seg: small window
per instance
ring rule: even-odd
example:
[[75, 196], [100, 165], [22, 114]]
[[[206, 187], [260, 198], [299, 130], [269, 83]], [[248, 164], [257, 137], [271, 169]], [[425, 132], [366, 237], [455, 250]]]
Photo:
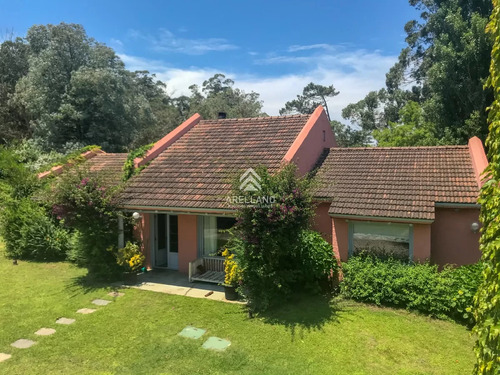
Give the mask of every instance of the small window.
[[362, 252], [368, 252], [383, 256], [392, 256], [404, 259], [409, 259], [412, 255], [412, 228], [409, 224], [391, 223], [367, 222], [350, 222], [349, 251], [350, 255], [356, 254]]

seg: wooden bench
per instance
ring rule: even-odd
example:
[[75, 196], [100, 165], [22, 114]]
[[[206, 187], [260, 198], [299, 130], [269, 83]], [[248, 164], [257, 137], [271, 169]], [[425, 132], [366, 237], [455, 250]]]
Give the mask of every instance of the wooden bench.
[[199, 258], [194, 261], [189, 263], [189, 282], [199, 281], [211, 283], [222, 284], [224, 283], [225, 274], [224, 269], [224, 257], [214, 256], [208, 256]]

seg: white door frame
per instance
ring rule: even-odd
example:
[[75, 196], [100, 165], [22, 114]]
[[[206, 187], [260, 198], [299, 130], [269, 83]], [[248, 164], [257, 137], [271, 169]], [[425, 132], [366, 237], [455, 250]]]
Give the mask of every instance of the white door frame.
[[[165, 228], [166, 238], [167, 262], [167, 266], [157, 266], [156, 263], [157, 259], [158, 243], [158, 213], [154, 213], [151, 228], [151, 235], [152, 239], [151, 244], [151, 254], [152, 266], [153, 268], [166, 269], [178, 270], [178, 252], [170, 252], [170, 217], [179, 215], [174, 215], [166, 214]], [[175, 261], [171, 261], [174, 254], [177, 256]]]

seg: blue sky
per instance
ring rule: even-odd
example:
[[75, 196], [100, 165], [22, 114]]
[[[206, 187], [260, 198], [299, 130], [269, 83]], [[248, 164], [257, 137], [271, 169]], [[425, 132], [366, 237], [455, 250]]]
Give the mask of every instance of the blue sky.
[[341, 93], [329, 103], [334, 118], [341, 119], [340, 112], [345, 105], [363, 98], [366, 93], [384, 86], [385, 74], [395, 61], [404, 44], [404, 25], [408, 20], [417, 18], [418, 14], [405, 0], [259, 1], [126, 1], [35, 1], [0, 0], [0, 30], [4, 33], [11, 31], [22, 37], [31, 25], [63, 22], [83, 24], [90, 36], [114, 48], [130, 69], [147, 69], [166, 82], [170, 95], [186, 94], [191, 83], [199, 84], [214, 73], [221, 72], [234, 79], [237, 87], [261, 93], [266, 113], [275, 115], [286, 101], [294, 98], [309, 81], [328, 85], [333, 84]]

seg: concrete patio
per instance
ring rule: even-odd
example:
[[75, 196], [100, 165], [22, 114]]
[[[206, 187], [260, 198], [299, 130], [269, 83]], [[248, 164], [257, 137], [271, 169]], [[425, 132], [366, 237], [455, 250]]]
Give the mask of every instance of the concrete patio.
[[233, 303], [243, 303], [238, 301], [226, 301], [223, 286], [215, 284], [199, 282], [189, 282], [187, 275], [171, 270], [153, 270], [143, 274], [138, 275], [138, 280], [136, 284], [132, 285], [122, 285], [126, 287], [164, 293], [184, 296], [214, 300]]

